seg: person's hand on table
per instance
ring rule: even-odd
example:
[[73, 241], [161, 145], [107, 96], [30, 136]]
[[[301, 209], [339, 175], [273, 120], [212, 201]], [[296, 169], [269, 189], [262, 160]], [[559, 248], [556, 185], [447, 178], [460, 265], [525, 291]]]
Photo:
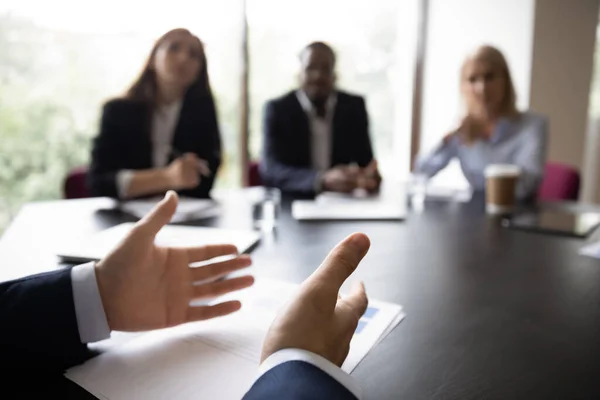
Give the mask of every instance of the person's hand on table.
[[237, 255], [237, 247], [228, 244], [183, 248], [160, 247], [154, 243], [155, 237], [162, 227], [168, 223], [176, 210], [178, 199], [175, 192], [169, 191], [164, 198], [151, 212], [138, 222], [122, 243], [105, 258], [97, 263], [95, 269], [100, 294], [110, 330], [140, 331], [171, 327], [179, 324], [227, 315], [240, 309], [241, 305], [239, 301], [230, 301], [208, 306], [190, 306], [191, 300], [211, 298], [251, 286], [254, 281], [252, 275], [222, 280], [215, 280], [234, 271], [248, 267], [251, 263], [250, 257], [244, 255], [225, 261], [215, 263], [200, 267], [190, 267], [191, 263], [209, 260], [218, 256]]
[[376, 160], [372, 160], [366, 167], [361, 170], [357, 180], [357, 187], [365, 190], [370, 193], [378, 192], [381, 184], [381, 176], [378, 170], [378, 164]]
[[323, 190], [328, 191], [346, 193], [350, 193], [357, 188], [357, 179], [360, 173], [360, 167], [350, 165], [348, 166], [344, 165], [342, 166], [337, 166], [330, 169], [323, 174], [321, 182]]
[[365, 234], [356, 233], [345, 239], [333, 249], [321, 265], [301, 286], [298, 293], [286, 307], [281, 311], [272, 324], [265, 339], [262, 351], [261, 362], [276, 352], [288, 348], [294, 348], [306, 350], [321, 356], [341, 367], [349, 351], [349, 345], [360, 318], [366, 310], [368, 301], [363, 284], [357, 283], [350, 294], [344, 298], [339, 296], [340, 287], [356, 268], [369, 249], [371, 243]]
[[211, 172], [206, 161], [199, 158], [195, 153], [186, 153], [181, 156], [173, 160], [165, 169], [165, 173], [172, 189], [176, 190], [185, 189], [191, 189], [197, 187], [201, 181], [201, 176], [209, 176]]

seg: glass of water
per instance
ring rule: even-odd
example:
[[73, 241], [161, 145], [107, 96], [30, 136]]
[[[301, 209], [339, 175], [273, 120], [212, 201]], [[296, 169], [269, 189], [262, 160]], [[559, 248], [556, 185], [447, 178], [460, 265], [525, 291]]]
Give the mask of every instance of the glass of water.
[[410, 180], [410, 186], [411, 204], [415, 209], [419, 210], [423, 208], [424, 204], [427, 194], [428, 176], [423, 174], [412, 174]]
[[281, 193], [278, 188], [262, 187], [256, 195], [253, 205], [253, 217], [254, 227], [263, 231], [271, 231], [276, 227], [281, 205]]

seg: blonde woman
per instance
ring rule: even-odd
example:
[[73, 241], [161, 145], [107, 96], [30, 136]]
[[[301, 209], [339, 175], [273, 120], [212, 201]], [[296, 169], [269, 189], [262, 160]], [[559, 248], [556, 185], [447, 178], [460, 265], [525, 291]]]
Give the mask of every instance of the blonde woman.
[[523, 170], [517, 189], [517, 196], [521, 199], [534, 199], [542, 179], [546, 157], [548, 121], [546, 117], [532, 112], [519, 112], [516, 107], [516, 96], [514, 87], [506, 60], [499, 50], [490, 46], [482, 46], [466, 59], [461, 70], [461, 92], [466, 108], [466, 113], [459, 127], [446, 135], [434, 151], [426, 157], [419, 157], [415, 167], [415, 172], [431, 177], [444, 168], [455, 156], [459, 161], [464, 175], [474, 190], [485, 190], [484, 168], [489, 164], [502, 163], [518, 165]]

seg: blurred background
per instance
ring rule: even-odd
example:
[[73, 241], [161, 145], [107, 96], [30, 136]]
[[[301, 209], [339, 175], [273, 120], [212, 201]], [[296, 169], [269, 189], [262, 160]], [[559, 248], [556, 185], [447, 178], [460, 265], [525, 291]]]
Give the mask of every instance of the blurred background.
[[[122, 94], [139, 72], [155, 39], [175, 26], [188, 28], [205, 42], [211, 83], [217, 104], [226, 157], [216, 187], [241, 187], [246, 159], [254, 160], [260, 157], [263, 103], [297, 86], [298, 53], [305, 44], [318, 39], [330, 43], [337, 52], [339, 87], [366, 96], [371, 134], [383, 176], [404, 179], [410, 172], [411, 161], [417, 151], [425, 151], [456, 125], [461, 109], [458, 88], [459, 67], [467, 52], [484, 42], [497, 46], [507, 57], [517, 89], [519, 106], [547, 114], [551, 118], [549, 160], [567, 163], [583, 171], [583, 201], [598, 202], [600, 174], [598, 130], [600, 114], [600, 80], [598, 0], [310, 0], [298, 1], [248, 0], [141, 2], [130, 0], [87, 2], [71, 0], [3, 0], [0, 4], [0, 234], [25, 202], [62, 198], [63, 180], [70, 169], [88, 164], [91, 139], [96, 135], [100, 110], [104, 101]], [[456, 165], [435, 177], [450, 187], [467, 185]]]

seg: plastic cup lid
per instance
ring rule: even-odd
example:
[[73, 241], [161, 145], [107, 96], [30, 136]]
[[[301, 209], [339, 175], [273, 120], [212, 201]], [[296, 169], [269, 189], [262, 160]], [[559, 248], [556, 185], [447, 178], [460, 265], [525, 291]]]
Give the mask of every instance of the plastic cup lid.
[[485, 168], [484, 175], [487, 177], [510, 176], [517, 176], [521, 173], [521, 169], [519, 166], [510, 164], [491, 164]]

